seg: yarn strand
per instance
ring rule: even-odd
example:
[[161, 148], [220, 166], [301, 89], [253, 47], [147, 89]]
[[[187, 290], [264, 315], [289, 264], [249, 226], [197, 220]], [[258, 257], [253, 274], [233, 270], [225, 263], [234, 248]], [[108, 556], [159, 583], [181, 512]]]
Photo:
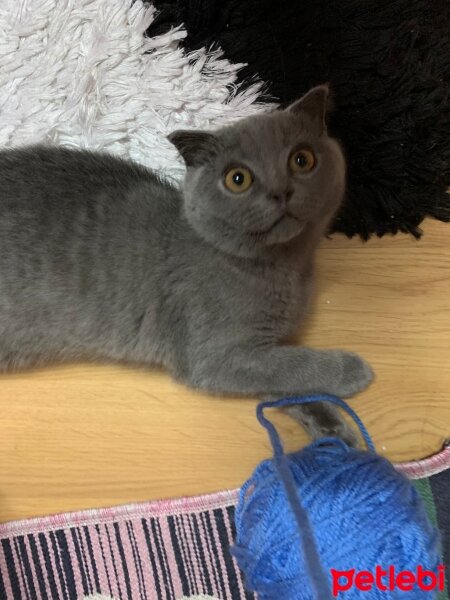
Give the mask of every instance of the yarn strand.
[[266, 420], [263, 415], [264, 410], [268, 408], [282, 408], [295, 405], [302, 405], [317, 402], [329, 402], [338, 406], [344, 410], [351, 417], [358, 427], [368, 449], [373, 452], [376, 451], [375, 446], [367, 429], [354, 410], [344, 401], [340, 398], [329, 394], [320, 394], [315, 395], [299, 396], [287, 397], [272, 401], [265, 401], [260, 403], [257, 407], [257, 417], [259, 422], [267, 429], [266, 425], [269, 421]]
[[[303, 548], [307, 568], [310, 579], [314, 583], [316, 600], [332, 600], [332, 596], [330, 590], [327, 578], [322, 566], [313, 531], [309, 518], [300, 500], [296, 489], [295, 482], [287, 461], [281, 441], [275, 428], [272, 423], [265, 418], [262, 411], [263, 406], [257, 420], [267, 429], [274, 452], [274, 462], [280, 478], [283, 484], [290, 507], [297, 522]], [[261, 405], [257, 407], [260, 409]]]
[[328, 580], [323, 568], [310, 520], [298, 494], [294, 478], [288, 463], [281, 440], [275, 427], [264, 415], [264, 410], [268, 408], [275, 408], [312, 403], [322, 401], [327, 401], [339, 406], [349, 414], [358, 426], [368, 448], [374, 452], [375, 447], [365, 426], [353, 410], [341, 399], [330, 395], [314, 395], [310, 396], [285, 398], [274, 401], [268, 401], [260, 403], [257, 408], [257, 416], [259, 423], [267, 430], [274, 453], [274, 462], [280, 478], [283, 484], [289, 504], [297, 523], [301, 539], [308, 571], [315, 588], [315, 596], [317, 600], [333, 600]]

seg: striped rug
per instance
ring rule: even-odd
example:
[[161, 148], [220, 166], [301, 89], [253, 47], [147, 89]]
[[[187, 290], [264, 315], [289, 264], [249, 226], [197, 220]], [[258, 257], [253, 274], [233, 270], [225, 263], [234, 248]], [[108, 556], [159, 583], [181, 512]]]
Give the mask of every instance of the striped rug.
[[229, 552], [233, 537], [233, 512], [237, 497], [237, 491], [194, 498], [142, 504], [60, 515], [0, 526], [0, 600], [77, 600], [96, 593], [102, 593], [116, 600], [172, 600], [204, 594], [221, 600], [254, 597], [245, 594], [240, 573]]
[[[244, 590], [242, 576], [229, 551], [234, 535], [234, 510], [238, 491], [232, 491], [194, 498], [148, 503], [73, 513], [0, 525], [0, 600], [118, 600], [250, 600], [255, 597]], [[425, 501], [431, 518], [438, 523], [442, 533], [443, 563], [450, 566], [450, 446], [434, 457], [417, 463], [404, 463], [398, 468], [414, 479]], [[449, 599], [445, 593], [439, 600]]]

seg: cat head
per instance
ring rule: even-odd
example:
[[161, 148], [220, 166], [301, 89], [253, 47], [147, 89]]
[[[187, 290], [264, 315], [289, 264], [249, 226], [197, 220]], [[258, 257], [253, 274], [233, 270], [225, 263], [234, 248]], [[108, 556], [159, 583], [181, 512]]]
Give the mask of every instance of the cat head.
[[187, 169], [184, 184], [184, 209], [187, 220], [202, 238], [225, 251], [238, 255], [255, 256], [261, 251], [289, 244], [309, 231], [315, 231], [318, 238], [322, 234], [343, 199], [345, 184], [345, 162], [339, 144], [327, 134], [326, 119], [329, 103], [329, 91], [327, 86], [318, 86], [285, 109], [250, 117], [217, 131], [176, 131], [168, 137], [184, 159]]

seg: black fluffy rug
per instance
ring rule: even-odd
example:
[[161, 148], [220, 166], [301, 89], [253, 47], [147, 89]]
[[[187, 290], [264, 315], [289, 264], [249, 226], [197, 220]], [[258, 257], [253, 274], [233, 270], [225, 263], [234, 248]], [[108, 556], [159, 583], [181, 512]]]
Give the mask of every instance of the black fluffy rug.
[[289, 103], [317, 83], [330, 82], [334, 90], [336, 109], [331, 118], [330, 129], [344, 143], [349, 163], [349, 179], [346, 203], [335, 221], [334, 229], [350, 236], [357, 234], [366, 239], [372, 234], [407, 232], [419, 237], [419, 224], [428, 216], [450, 222], [450, 196], [447, 192], [450, 179], [450, 0], [152, 0], [160, 12], [149, 32], [153, 36], [183, 23], [189, 33], [184, 43], [188, 50], [214, 46], [220, 46], [229, 60], [248, 64], [240, 73], [241, 82], [247, 82], [259, 78], [267, 83], [267, 100]]

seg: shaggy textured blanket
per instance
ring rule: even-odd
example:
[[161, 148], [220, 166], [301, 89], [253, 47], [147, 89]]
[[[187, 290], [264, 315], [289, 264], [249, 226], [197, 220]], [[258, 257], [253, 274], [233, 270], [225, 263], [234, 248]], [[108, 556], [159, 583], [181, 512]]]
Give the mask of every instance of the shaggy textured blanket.
[[131, 158], [162, 173], [173, 180], [180, 180], [184, 172], [184, 166], [175, 149], [166, 139], [166, 135], [177, 128], [216, 127], [267, 108], [258, 102], [262, 86], [256, 83], [241, 90], [236, 84], [239, 67], [223, 59], [220, 51], [200, 49], [188, 55], [178, 44], [187, 34], [179, 28], [160, 36], [145, 37], [144, 32], [154, 21], [156, 9], [138, 0], [133, 3], [122, 0], [1, 0], [0, 5], [0, 145], [4, 147], [35, 143], [45, 143], [104, 150]]
[[366, 238], [371, 234], [404, 231], [419, 236], [418, 224], [427, 216], [450, 221], [450, 196], [445, 192], [450, 184], [450, 3], [445, 0], [225, 0], [154, 0], [153, 4], [161, 10], [148, 32], [152, 37], [182, 23], [189, 34], [182, 42], [187, 51], [218, 46], [233, 63], [248, 63], [238, 74], [238, 81], [250, 83], [257, 77], [264, 81], [268, 96], [282, 103], [290, 102], [313, 85], [329, 81], [334, 89], [337, 109], [331, 120], [331, 129], [344, 143], [349, 161], [349, 180], [347, 201], [333, 227], [350, 235], [359, 234]]

